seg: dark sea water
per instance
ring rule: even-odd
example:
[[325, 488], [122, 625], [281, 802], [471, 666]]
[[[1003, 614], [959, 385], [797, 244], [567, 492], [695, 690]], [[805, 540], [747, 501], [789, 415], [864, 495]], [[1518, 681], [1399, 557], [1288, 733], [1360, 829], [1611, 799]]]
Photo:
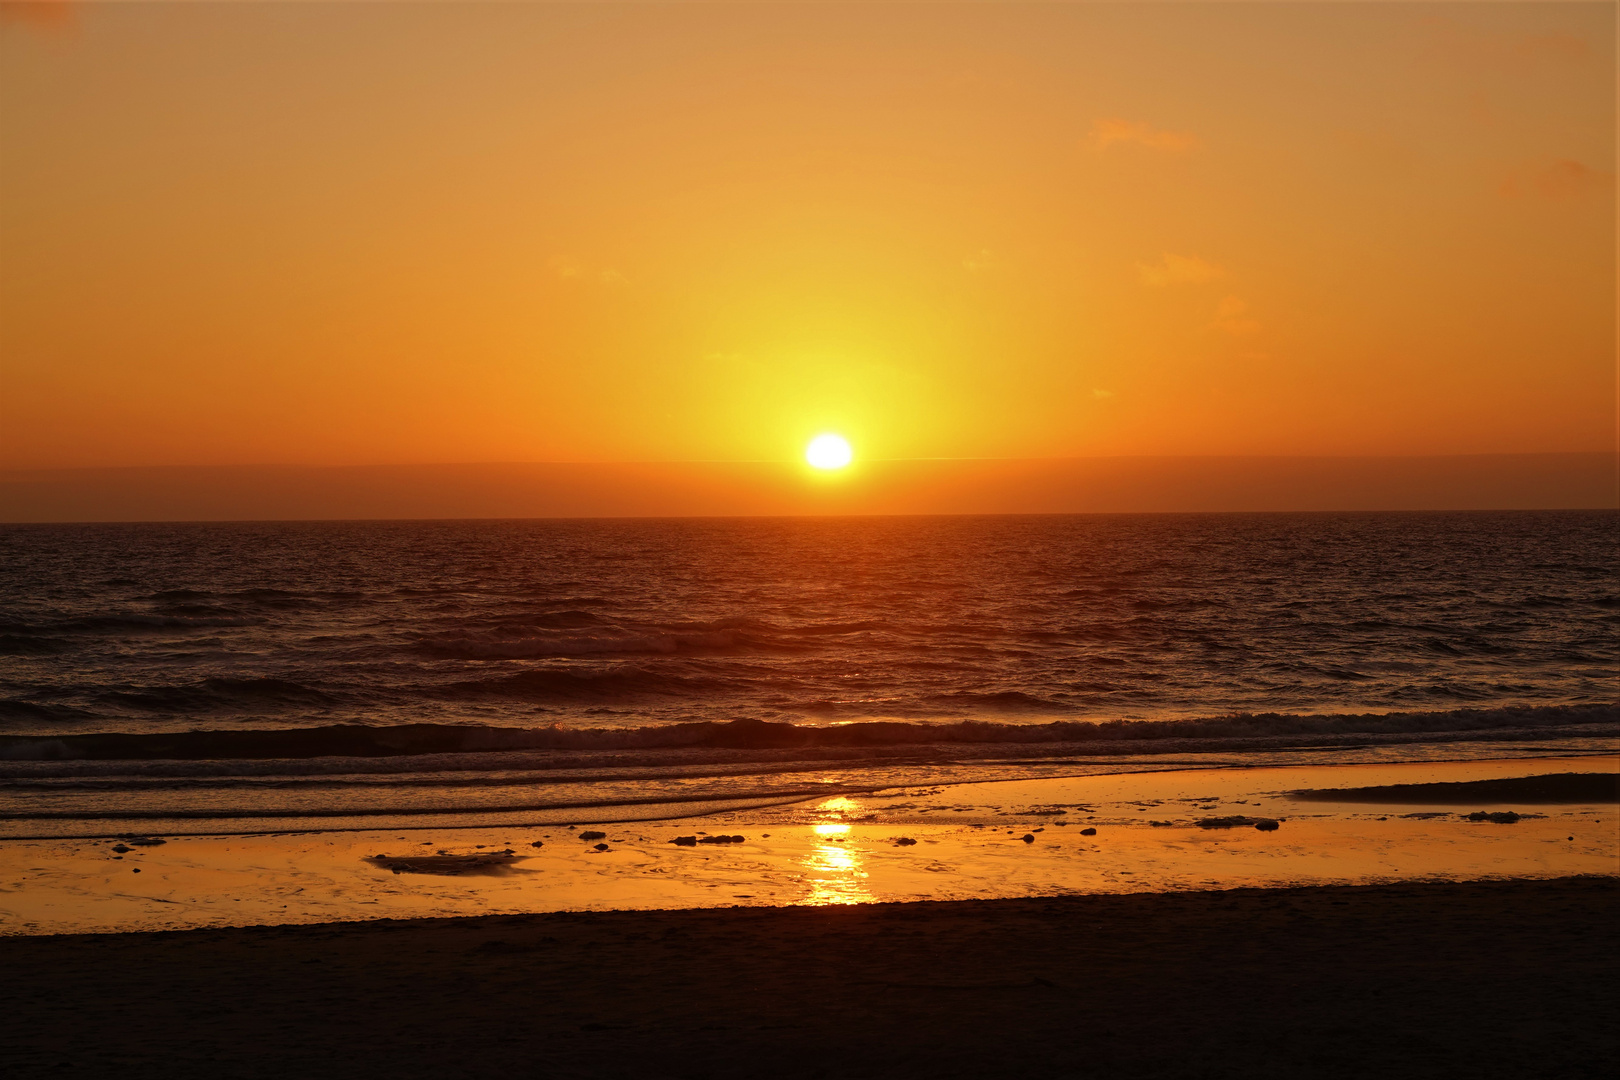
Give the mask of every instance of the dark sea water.
[[548, 808], [651, 800], [766, 799], [838, 786], [1130, 766], [1171, 753], [1225, 762], [1276, 753], [1425, 753], [1466, 740], [1588, 747], [1613, 744], [1620, 656], [1620, 517], [1611, 513], [1185, 515], [852, 519], [0, 526], [0, 825], [16, 836], [102, 821], [207, 821], [216, 831], [245, 822], [408, 814], [535, 814]]

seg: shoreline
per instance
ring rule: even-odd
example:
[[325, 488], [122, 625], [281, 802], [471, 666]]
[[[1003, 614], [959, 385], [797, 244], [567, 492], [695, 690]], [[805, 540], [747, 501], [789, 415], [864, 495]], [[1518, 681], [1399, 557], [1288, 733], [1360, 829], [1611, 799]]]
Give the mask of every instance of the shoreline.
[[[1311, 757], [1323, 747], [1303, 746], [1286, 751], [1216, 752], [1048, 760], [1034, 759], [998, 760], [986, 763], [912, 761], [899, 763], [799, 762], [758, 772], [745, 767], [721, 772], [684, 772], [662, 777], [586, 773], [580, 776], [526, 775], [513, 779], [429, 782], [432, 788], [589, 786], [615, 781], [639, 782], [794, 775], [799, 787], [593, 798], [519, 805], [413, 808], [249, 809], [197, 812], [143, 809], [23, 810], [0, 812], [0, 842], [109, 839], [151, 833], [175, 837], [257, 836], [382, 831], [530, 828], [576, 824], [657, 822], [784, 806], [826, 797], [865, 796], [902, 788], [996, 784], [1036, 779], [1054, 781], [1103, 776], [1277, 768], [1309, 769], [1349, 765], [1449, 766], [1487, 762], [1615, 759], [1620, 741], [1604, 738], [1545, 742], [1537, 745], [1498, 746], [1494, 739], [1419, 744], [1447, 755], [1413, 754], [1390, 758], [1379, 744], [1331, 748], [1331, 753]], [[294, 786], [327, 784], [330, 768], [293, 779]], [[41, 781], [21, 772], [8, 778], [25, 785]], [[18, 825], [35, 824], [34, 831], [19, 830]], [[23, 763], [50, 766], [56, 762]]]
[[[0, 935], [4, 937], [538, 912], [816, 906], [1448, 880], [1535, 879], [1620, 872], [1620, 798], [1566, 775], [1620, 776], [1620, 759], [1612, 756], [1169, 770], [902, 787], [680, 818], [628, 822], [583, 815], [565, 824], [448, 829], [415, 822], [354, 833], [297, 832], [244, 835], [130, 834], [130, 839], [0, 840]], [[1547, 785], [1571, 793], [1542, 802]], [[1399, 801], [1414, 789], [1425, 793], [1418, 805]], [[1394, 801], [1366, 801], [1369, 787]]]
[[1612, 1019], [1619, 1002], [1620, 923], [1612, 918], [1620, 888], [1614, 876], [812, 907], [565, 913], [12, 939], [0, 956], [0, 1008], [11, 1075], [171, 1077], [328, 1075], [394, 1077], [521, 1074], [567, 1077], [802, 1077], [1051, 1075], [1265, 1077], [1605, 1075], [1620, 1045]]

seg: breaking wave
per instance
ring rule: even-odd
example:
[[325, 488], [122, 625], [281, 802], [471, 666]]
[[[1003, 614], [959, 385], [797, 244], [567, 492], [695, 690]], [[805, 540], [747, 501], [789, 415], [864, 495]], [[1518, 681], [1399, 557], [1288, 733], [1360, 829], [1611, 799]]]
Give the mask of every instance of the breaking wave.
[[1497, 736], [1528, 738], [1553, 734], [1592, 736], [1620, 733], [1620, 703], [1363, 714], [1246, 714], [1183, 720], [1060, 721], [1042, 724], [1004, 724], [979, 720], [950, 723], [880, 721], [823, 726], [748, 720], [684, 723], [634, 728], [597, 728], [556, 725], [532, 728], [439, 724], [369, 726], [350, 724], [275, 730], [199, 730], [165, 733], [111, 732], [54, 736], [0, 736], [0, 761], [293, 759], [336, 756], [358, 758], [535, 751], [722, 750], [860, 750], [902, 748], [942, 750], [965, 747], [1066, 747], [1092, 754], [1154, 752], [1155, 747], [1176, 750], [1256, 749], [1309, 742], [1424, 741]]

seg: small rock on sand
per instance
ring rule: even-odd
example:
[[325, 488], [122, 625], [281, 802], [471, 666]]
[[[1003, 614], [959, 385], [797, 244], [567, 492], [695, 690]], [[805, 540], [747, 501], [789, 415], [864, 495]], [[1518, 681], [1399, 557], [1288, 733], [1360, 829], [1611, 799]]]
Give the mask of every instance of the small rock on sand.
[[678, 836], [669, 841], [672, 844], [679, 846], [696, 846], [698, 839], [694, 834], [690, 836]]
[[538, 840], [532, 842], [530, 846], [536, 848], [543, 847], [543, 842]]
[[1026, 833], [1021, 839], [1025, 844], [1032, 844], [1035, 839], [1034, 835]]
[[592, 841], [605, 839], [605, 832], [597, 831], [583, 831], [578, 834], [578, 838], [583, 841]]
[[126, 853], [133, 849], [121, 843], [111, 848], [111, 850], [120, 854]]
[[697, 843], [706, 844], [724, 844], [741, 843], [745, 841], [745, 837], [740, 835], [717, 835], [713, 836], [704, 836], [697, 840]]
[[1258, 826], [1259, 819], [1246, 816], [1227, 816], [1225, 817], [1210, 817], [1198, 819], [1195, 824], [1200, 828], [1206, 829], [1229, 828], [1253, 825]]
[[483, 853], [468, 855], [446, 855], [393, 857], [383, 854], [366, 857], [364, 861], [397, 874], [404, 872], [437, 875], [451, 875], [501, 872], [516, 860], [510, 851], [496, 853]]
[[1080, 830], [1080, 835], [1087, 836], [1093, 836], [1097, 834], [1097, 829], [1093, 827], [1090, 827]]
[[903, 836], [895, 838], [893, 842], [897, 846], [913, 846], [917, 844], [916, 840], [912, 838]]
[[1280, 828], [1280, 824], [1277, 820], [1271, 819], [1262, 819], [1255, 822], [1254, 829], [1261, 831], [1275, 831]]
[[598, 843], [594, 845], [594, 850], [601, 852], [610, 850], [610, 846], [605, 843]]
[[1505, 812], [1489, 812], [1480, 811], [1467, 814], [1467, 820], [1476, 822], [1485, 821], [1501, 824], [1508, 824], [1515, 823], [1521, 819], [1521, 815], [1511, 811]]

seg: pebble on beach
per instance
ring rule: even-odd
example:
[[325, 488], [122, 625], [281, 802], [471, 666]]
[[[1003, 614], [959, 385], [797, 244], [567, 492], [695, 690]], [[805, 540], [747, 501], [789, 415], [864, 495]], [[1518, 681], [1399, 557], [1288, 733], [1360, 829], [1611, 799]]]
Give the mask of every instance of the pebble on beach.
[[578, 839], [584, 841], [604, 840], [606, 836], [605, 832], [597, 831], [584, 831], [579, 833]]
[[1032, 844], [1035, 839], [1034, 835], [1026, 833], [1021, 839], [1025, 844]]
[[1093, 827], [1090, 827], [1080, 830], [1080, 835], [1087, 836], [1093, 836], [1097, 834], [1097, 829]]

